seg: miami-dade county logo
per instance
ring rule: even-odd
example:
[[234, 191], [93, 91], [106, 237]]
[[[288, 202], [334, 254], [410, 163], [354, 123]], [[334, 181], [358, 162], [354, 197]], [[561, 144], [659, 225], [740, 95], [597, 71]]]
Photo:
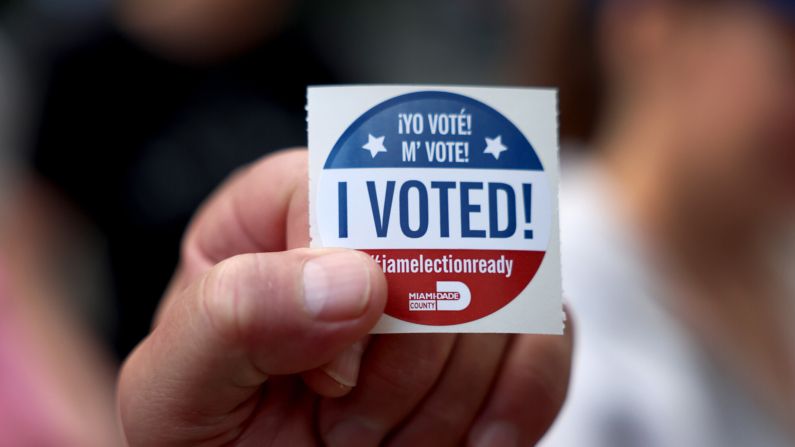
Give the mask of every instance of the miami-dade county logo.
[[400, 320], [427, 325], [453, 325], [480, 319], [500, 309], [517, 297], [534, 277], [544, 257], [550, 233], [551, 209], [549, 186], [542, 165], [531, 144], [513, 123], [489, 106], [468, 97], [447, 92], [429, 91], [406, 94], [388, 100], [367, 111], [348, 127], [331, 150], [318, 182], [317, 208], [319, 230], [323, 245], [360, 249], [370, 254], [383, 268], [389, 284], [389, 298], [385, 313]]

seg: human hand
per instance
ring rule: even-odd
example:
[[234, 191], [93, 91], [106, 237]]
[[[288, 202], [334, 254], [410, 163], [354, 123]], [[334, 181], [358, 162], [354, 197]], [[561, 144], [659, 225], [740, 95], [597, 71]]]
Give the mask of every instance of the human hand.
[[162, 302], [152, 332], [127, 359], [121, 371], [118, 390], [120, 418], [130, 446], [192, 445], [355, 446], [533, 445], [549, 427], [562, 404], [568, 384], [572, 342], [571, 329], [563, 336], [484, 334], [437, 334], [367, 335], [382, 314], [388, 289], [381, 269], [367, 254], [345, 249], [308, 249], [308, 218], [307, 163], [305, 151], [286, 151], [262, 160], [232, 176], [197, 213], [183, 240], [180, 264]]

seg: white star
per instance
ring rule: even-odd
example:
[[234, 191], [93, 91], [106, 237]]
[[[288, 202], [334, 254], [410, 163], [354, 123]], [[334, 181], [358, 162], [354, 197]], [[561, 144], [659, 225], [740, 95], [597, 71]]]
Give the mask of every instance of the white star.
[[373, 158], [380, 152], [387, 152], [387, 150], [383, 144], [384, 136], [378, 138], [372, 137], [374, 135], [368, 134], [369, 141], [362, 148], [370, 151]]
[[501, 152], [508, 150], [508, 148], [502, 144], [501, 139], [501, 135], [498, 135], [495, 139], [485, 138], [487, 145], [486, 149], [484, 150], [484, 154], [489, 153], [493, 155], [498, 160]]

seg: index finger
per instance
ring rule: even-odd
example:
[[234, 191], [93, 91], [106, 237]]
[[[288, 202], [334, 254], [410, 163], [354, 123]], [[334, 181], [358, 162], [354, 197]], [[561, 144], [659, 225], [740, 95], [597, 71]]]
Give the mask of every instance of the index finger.
[[179, 264], [153, 319], [153, 327], [157, 325], [165, 312], [184, 289], [204, 275], [214, 266], [225, 259], [242, 254], [284, 251], [289, 248], [309, 247], [308, 190], [308, 166], [306, 149], [298, 148], [274, 153], [236, 171], [207, 199], [197, 212], [183, 237]]
[[239, 254], [283, 251], [289, 248], [309, 247], [308, 190], [308, 177], [307, 154], [305, 149], [291, 149], [273, 154], [235, 173], [225, 183], [199, 210], [183, 241], [181, 261], [186, 283], [192, 282], [220, 261]]

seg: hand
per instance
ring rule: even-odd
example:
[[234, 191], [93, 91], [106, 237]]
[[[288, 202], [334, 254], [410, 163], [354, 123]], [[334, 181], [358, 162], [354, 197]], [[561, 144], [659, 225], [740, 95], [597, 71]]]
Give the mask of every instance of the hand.
[[198, 212], [183, 241], [180, 265], [165, 295], [152, 331], [125, 362], [119, 380], [120, 417], [130, 446], [192, 445], [355, 446], [534, 445], [552, 423], [566, 395], [572, 344], [571, 330], [564, 336], [457, 334], [367, 335], [383, 313], [388, 287], [380, 267], [363, 253], [342, 249], [307, 249], [309, 241], [306, 151], [288, 151], [271, 156], [233, 175]]

